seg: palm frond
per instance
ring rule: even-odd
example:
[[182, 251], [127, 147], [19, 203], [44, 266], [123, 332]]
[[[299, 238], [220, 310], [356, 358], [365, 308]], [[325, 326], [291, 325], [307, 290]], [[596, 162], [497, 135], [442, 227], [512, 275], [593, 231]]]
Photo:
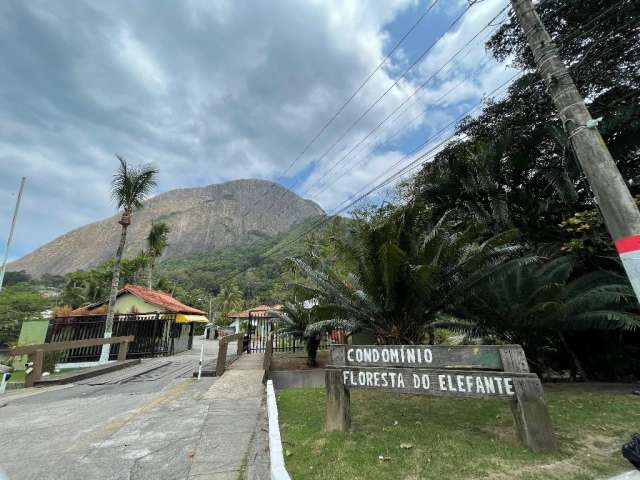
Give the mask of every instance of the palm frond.
[[112, 182], [111, 195], [118, 209], [123, 209], [127, 211], [131, 211], [142, 207], [142, 203], [151, 193], [156, 184], [155, 178], [158, 172], [158, 170], [150, 164], [146, 164], [132, 168], [123, 157], [116, 155], [120, 163], [119, 167], [114, 175]]
[[321, 334], [333, 330], [342, 330], [346, 332], [353, 332], [357, 331], [359, 327], [358, 323], [351, 320], [339, 319], [328, 319], [315, 322], [306, 326], [305, 334], [308, 335]]
[[568, 330], [622, 330], [635, 331], [640, 328], [640, 315], [633, 313], [616, 310], [594, 310], [596, 311], [585, 312], [574, 315], [565, 322], [564, 328]]

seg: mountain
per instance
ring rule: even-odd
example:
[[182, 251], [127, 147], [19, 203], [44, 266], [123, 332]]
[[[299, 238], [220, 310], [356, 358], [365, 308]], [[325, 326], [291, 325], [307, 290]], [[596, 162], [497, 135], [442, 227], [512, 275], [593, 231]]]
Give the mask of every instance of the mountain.
[[[199, 188], [177, 189], [163, 193], [146, 201], [143, 208], [134, 212], [131, 225], [128, 232], [125, 257], [133, 257], [145, 248], [145, 240], [153, 221], [162, 221], [170, 225], [169, 244], [162, 259], [167, 259], [211, 252], [219, 248], [281, 233], [310, 217], [325, 214], [320, 206], [313, 202], [302, 198], [278, 184], [262, 180], [238, 180]], [[72, 230], [8, 265], [8, 270], [15, 271], [23, 270], [36, 278], [46, 274], [61, 274], [93, 267], [113, 257], [119, 240], [120, 231], [119, 214], [106, 219]]]

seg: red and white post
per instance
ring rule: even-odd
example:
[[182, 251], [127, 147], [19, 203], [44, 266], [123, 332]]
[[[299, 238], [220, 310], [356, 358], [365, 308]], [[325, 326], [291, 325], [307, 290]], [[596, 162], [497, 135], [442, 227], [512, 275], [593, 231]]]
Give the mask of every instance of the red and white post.
[[640, 299], [640, 235], [633, 235], [615, 240], [615, 246], [637, 298]]

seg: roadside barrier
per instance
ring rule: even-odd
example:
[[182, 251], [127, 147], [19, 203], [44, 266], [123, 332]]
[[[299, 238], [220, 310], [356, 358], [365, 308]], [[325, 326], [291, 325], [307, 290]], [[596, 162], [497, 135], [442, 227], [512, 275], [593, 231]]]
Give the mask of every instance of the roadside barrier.
[[269, 444], [270, 458], [271, 480], [292, 480], [286, 469], [284, 459], [281, 440], [278, 418], [278, 413], [275, 392], [272, 381], [268, 379], [267, 386], [267, 407], [269, 430]]

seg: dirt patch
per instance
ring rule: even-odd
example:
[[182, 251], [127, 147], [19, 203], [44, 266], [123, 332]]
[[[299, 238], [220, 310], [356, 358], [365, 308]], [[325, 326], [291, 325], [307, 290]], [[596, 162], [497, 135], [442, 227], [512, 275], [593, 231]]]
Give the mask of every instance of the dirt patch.
[[[545, 478], [553, 479], [574, 478], [580, 474], [586, 475], [590, 473], [590, 464], [599, 460], [610, 458], [618, 452], [620, 448], [620, 439], [613, 437], [601, 435], [585, 435], [575, 447], [575, 453], [569, 457], [545, 463], [537, 463], [518, 467], [519, 475], [524, 476], [528, 474], [539, 474], [543, 473]], [[486, 477], [482, 477], [492, 480], [509, 480], [513, 478], [513, 473], [496, 472]], [[500, 470], [504, 470], [506, 466], [497, 464], [496, 465]]]
[[307, 365], [307, 355], [303, 352], [290, 353], [288, 352], [276, 352], [273, 356], [271, 366], [271, 370], [302, 370], [323, 369], [327, 366], [329, 359], [329, 352], [324, 351], [318, 352], [317, 359], [317, 364], [314, 368]]

